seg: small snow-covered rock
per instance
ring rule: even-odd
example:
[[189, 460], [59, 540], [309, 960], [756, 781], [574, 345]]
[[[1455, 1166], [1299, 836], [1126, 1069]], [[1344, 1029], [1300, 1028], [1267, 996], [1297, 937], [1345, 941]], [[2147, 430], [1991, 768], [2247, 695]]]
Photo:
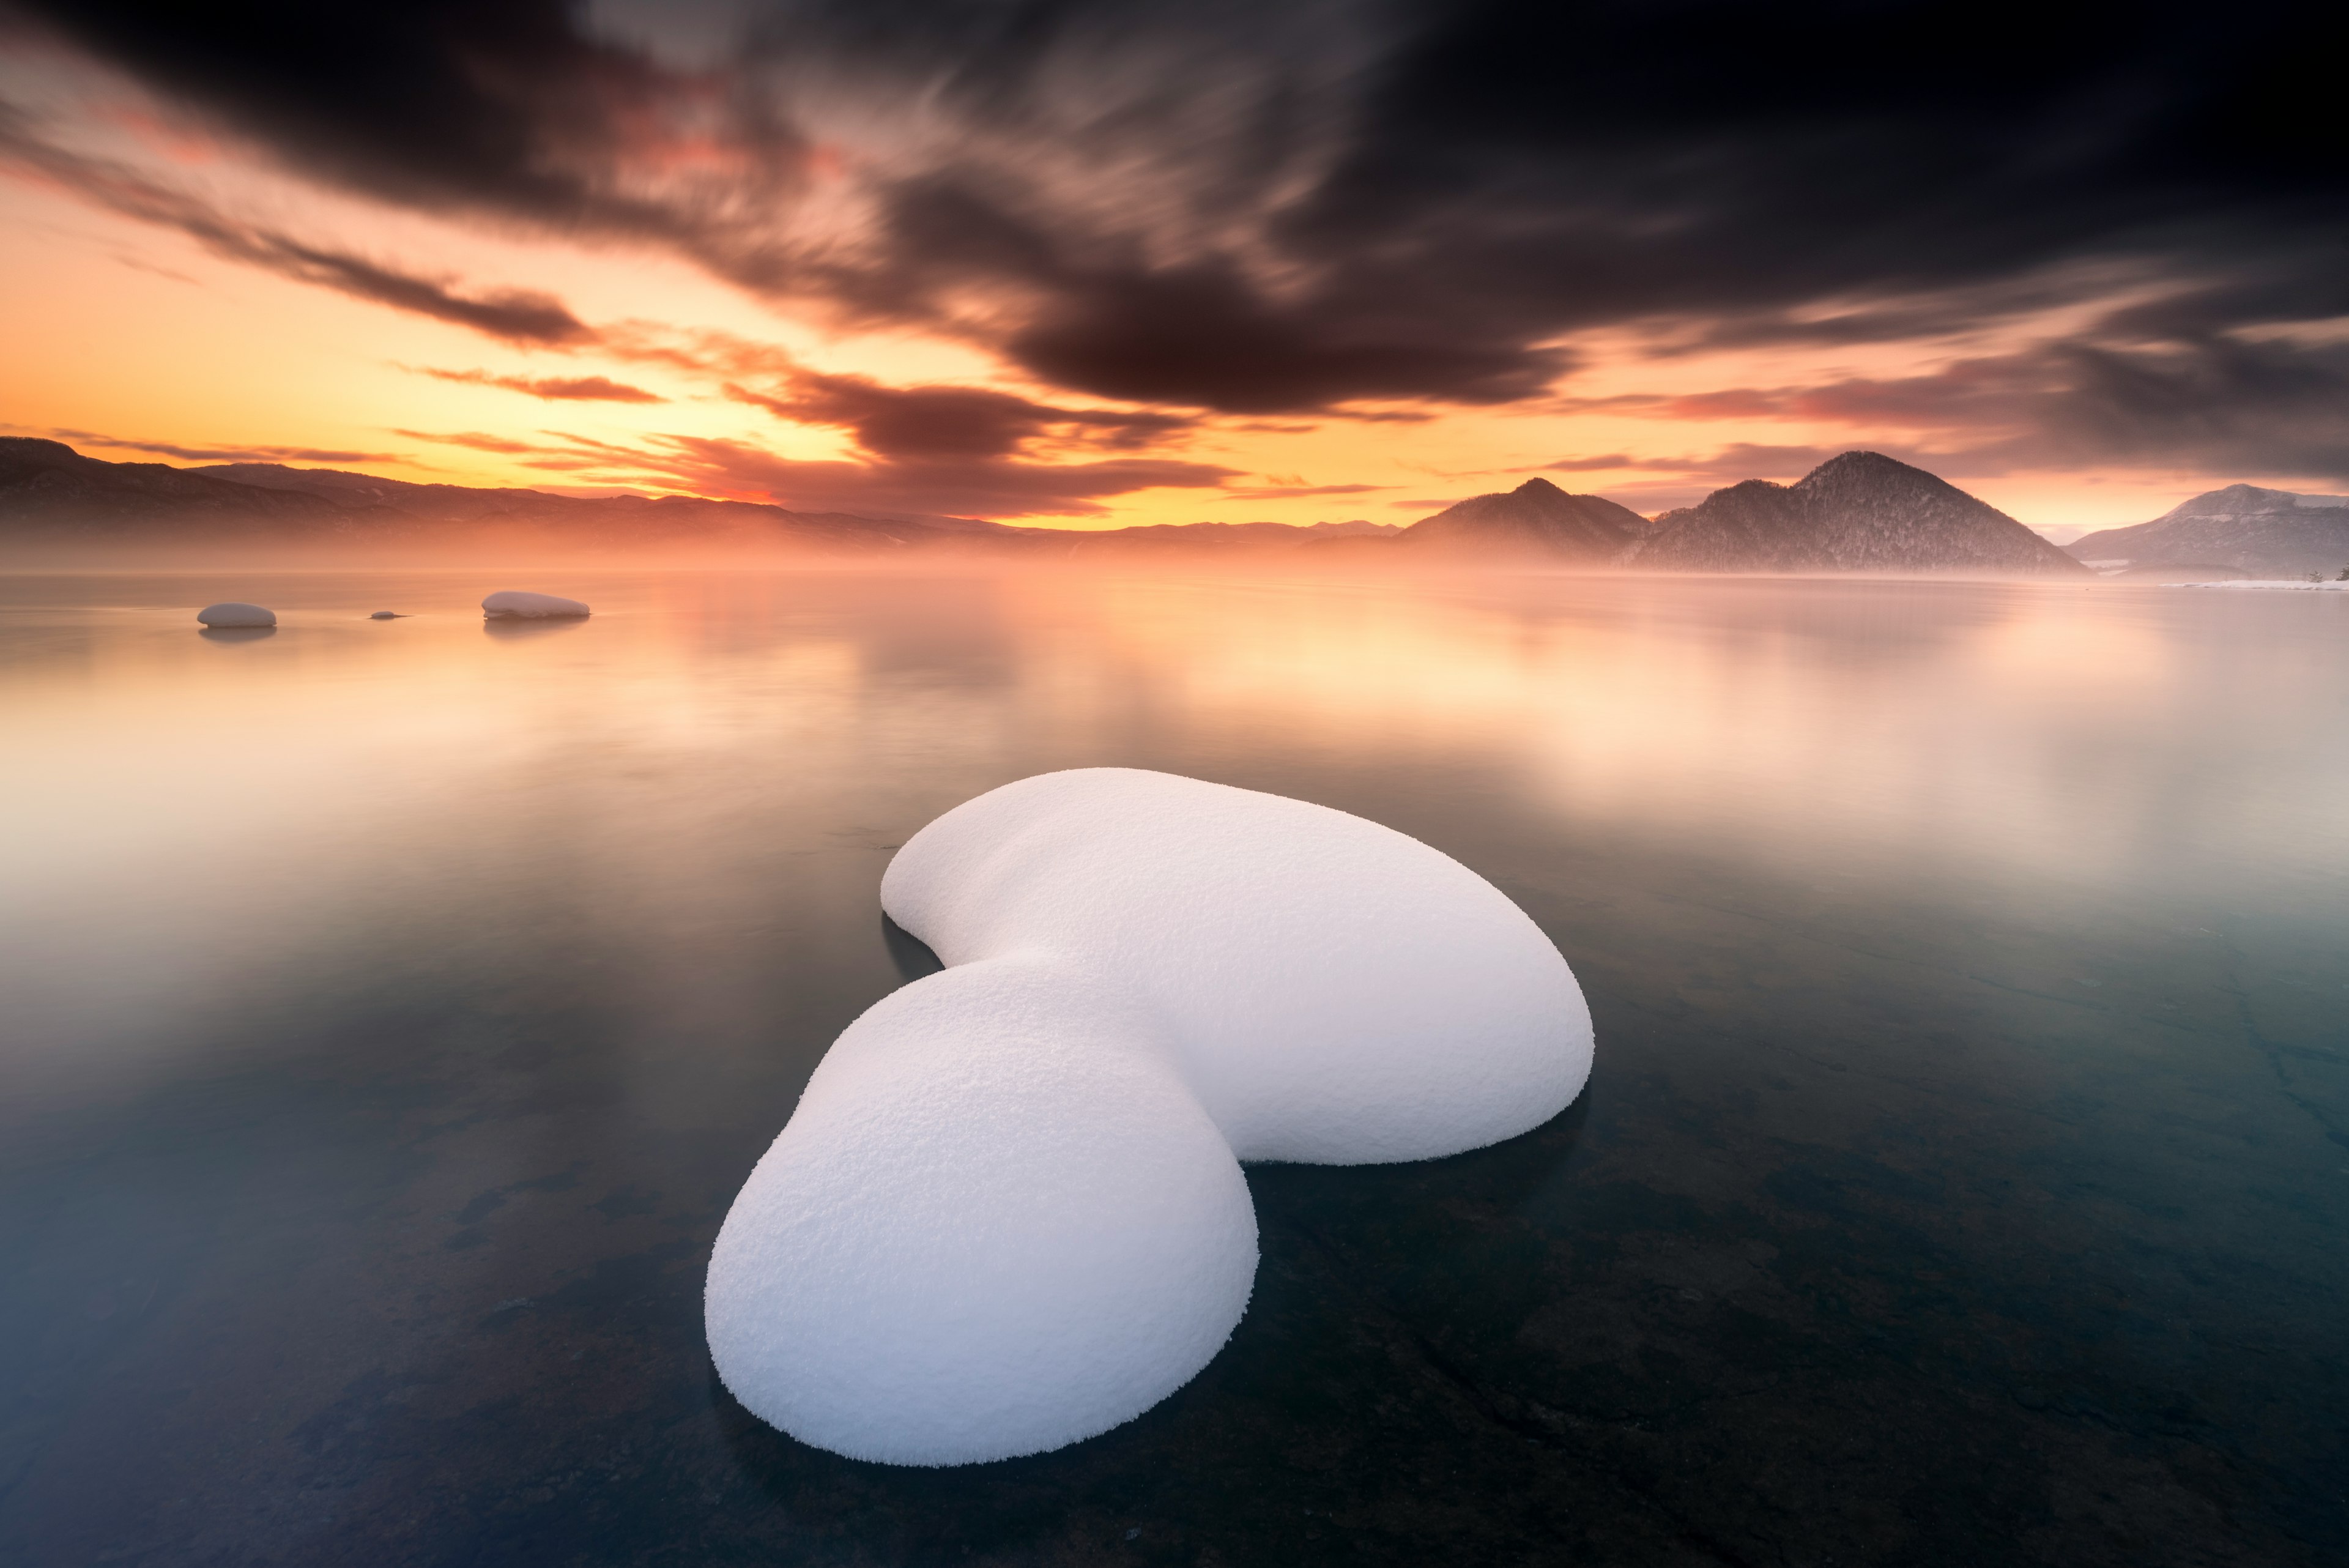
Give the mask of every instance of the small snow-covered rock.
[[396, 618], [399, 618], [398, 613], [388, 610], [379, 610], [372, 613], [368, 618], [378, 620]]
[[198, 611], [196, 618], [203, 626], [215, 628], [244, 628], [274, 627], [277, 619], [274, 612], [263, 607], [240, 601], [226, 601], [208, 606]]
[[481, 606], [489, 618], [583, 618], [592, 614], [587, 605], [576, 600], [527, 591], [502, 591], [487, 596]]
[[1139, 1416], [1212, 1360], [1245, 1309], [1257, 1254], [1240, 1158], [1350, 1164], [1437, 1158], [1513, 1137], [1556, 1116], [1581, 1091], [1592, 1057], [1590, 1014], [1568, 965], [1531, 920], [1493, 886], [1438, 851], [1381, 826], [1310, 804], [1152, 772], [1087, 768], [1005, 785], [945, 814], [909, 840], [883, 877], [883, 907], [949, 966], [885, 998], [843, 1033], [728, 1214], [711, 1258], [706, 1303], [709, 1343], [720, 1377], [750, 1411], [809, 1443], [854, 1457], [904, 1464], [973, 1463], [1061, 1447]]

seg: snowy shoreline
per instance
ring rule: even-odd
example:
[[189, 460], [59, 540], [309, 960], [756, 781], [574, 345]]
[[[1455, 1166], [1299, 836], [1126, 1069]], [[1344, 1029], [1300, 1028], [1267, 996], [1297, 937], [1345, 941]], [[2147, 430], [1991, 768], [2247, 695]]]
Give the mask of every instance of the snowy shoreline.
[[2242, 579], [2168, 585], [2173, 587], [2201, 589], [2325, 591], [2349, 593], [2349, 580], [2331, 580], [2310, 582], [2303, 579]]

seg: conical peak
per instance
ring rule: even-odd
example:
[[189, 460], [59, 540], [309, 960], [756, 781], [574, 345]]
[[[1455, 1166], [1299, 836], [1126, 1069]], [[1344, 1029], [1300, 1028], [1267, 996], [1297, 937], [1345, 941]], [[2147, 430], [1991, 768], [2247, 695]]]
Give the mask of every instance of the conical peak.
[[1854, 449], [1837, 455], [1819, 464], [1806, 479], [1857, 471], [1902, 472], [1921, 473], [1925, 472], [1876, 452]]
[[1518, 485], [1513, 494], [1547, 497], [1553, 495], [1562, 496], [1566, 494], [1557, 485], [1545, 478], [1537, 476], [1529, 479]]

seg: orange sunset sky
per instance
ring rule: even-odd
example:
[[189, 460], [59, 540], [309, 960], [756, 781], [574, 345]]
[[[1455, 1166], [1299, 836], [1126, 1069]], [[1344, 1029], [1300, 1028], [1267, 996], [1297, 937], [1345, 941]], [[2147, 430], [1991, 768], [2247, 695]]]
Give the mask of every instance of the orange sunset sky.
[[[1362, 18], [1301, 44], [1281, 28], [1172, 34], [1159, 7], [939, 58], [751, 5], [359, 10], [307, 44], [189, 43], [160, 7], [35, 7], [0, 20], [0, 433], [48, 436], [112, 461], [278, 461], [435, 483], [709, 494], [819, 510], [949, 514], [1057, 525], [1413, 518], [1536, 474], [1652, 513], [1745, 477], [1791, 480], [1833, 452], [1868, 446], [1931, 468], [2054, 536], [2152, 517], [2192, 493], [2239, 480], [2313, 491], [2339, 482], [2349, 300], [2317, 280], [2340, 218], [2292, 192], [2165, 174], [2134, 152], [2058, 181], [2018, 173], [2030, 151], [1972, 145], [1962, 105], [1919, 145], [1928, 174], [1854, 172], [1831, 135], [1881, 145], [1881, 116], [1786, 137], [1758, 179], [1854, 181], [1848, 203], [1746, 201], [1735, 170], [1709, 185], [1681, 174], [1705, 144], [1766, 146], [1786, 123], [1780, 105], [1609, 139], [1602, 166], [1558, 125], [1498, 124], [1420, 171], [1427, 107], [1471, 45]], [[2026, 85], [2053, 123], [2101, 89], [2095, 58]], [[388, 60], [414, 75], [319, 84], [300, 53]], [[1960, 200], [1982, 202], [1979, 256], [1940, 232]], [[1307, 129], [1273, 135], [1260, 108], [1277, 99]], [[401, 92], [435, 116], [403, 141]], [[1933, 178], [1968, 193], [1920, 203]]]

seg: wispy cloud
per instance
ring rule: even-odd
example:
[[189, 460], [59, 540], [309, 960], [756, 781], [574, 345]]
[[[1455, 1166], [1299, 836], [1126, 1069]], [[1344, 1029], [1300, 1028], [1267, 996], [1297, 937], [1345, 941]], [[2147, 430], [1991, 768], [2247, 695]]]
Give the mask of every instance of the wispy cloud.
[[546, 450], [537, 443], [481, 432], [431, 432], [397, 428], [393, 432], [409, 439], [460, 447], [492, 454], [513, 455], [539, 453]]
[[326, 463], [407, 462], [402, 454], [296, 446], [253, 445], [199, 446], [157, 441], [125, 438], [77, 429], [49, 428], [36, 432], [70, 444], [96, 446], [112, 450], [139, 452], [198, 462], [303, 462]]
[[793, 422], [846, 429], [864, 452], [887, 461], [1000, 457], [1048, 439], [1067, 445], [1133, 450], [1192, 429], [1195, 420], [1164, 412], [1057, 407], [997, 389], [935, 384], [892, 387], [863, 376], [819, 373], [792, 366], [773, 392], [758, 392], [730, 382], [726, 396]]
[[[1871, 432], [1870, 442], [1951, 474], [1980, 477], [2011, 472], [2142, 464], [2339, 483], [2349, 479], [2349, 344], [2264, 341], [2209, 335], [2189, 340], [2115, 344], [2088, 337], [2038, 343], [2012, 353], [1956, 358], [1923, 374], [1881, 378], [1839, 377], [1808, 384], [1728, 388], [1694, 394], [1610, 397], [1605, 411], [1673, 422], [1772, 421]], [[1774, 472], [1832, 453], [1826, 446], [1739, 444], [1707, 458], [1573, 459], [1546, 466], [1562, 472], [1620, 469], [1682, 473]]]
[[181, 232], [216, 255], [360, 299], [473, 329], [499, 340], [520, 345], [576, 347], [595, 335], [553, 296], [524, 288], [462, 292], [453, 279], [429, 277], [339, 249], [306, 243], [271, 227], [234, 218], [191, 192], [167, 187], [119, 162], [67, 151], [32, 133], [22, 117], [0, 104], [0, 159], [122, 215]]
[[1224, 498], [1237, 500], [1266, 500], [1371, 493], [1393, 488], [1393, 486], [1364, 483], [1339, 483], [1319, 485], [1276, 483], [1252, 487], [1228, 489]]
[[426, 367], [402, 367], [446, 382], [502, 389], [552, 401], [605, 401], [633, 404], [659, 404], [669, 400], [649, 390], [598, 375], [538, 378], [495, 374], [483, 370], [453, 370]]
[[1003, 517], [1098, 514], [1104, 498], [1160, 487], [1214, 488], [1234, 473], [1225, 467], [1174, 460], [1133, 458], [1064, 463], [1032, 462], [999, 456], [932, 457], [900, 461], [793, 460], [744, 441], [679, 434], [657, 434], [628, 443], [549, 430], [539, 441], [522, 441], [474, 432], [399, 431], [405, 436], [516, 457], [523, 466], [596, 483], [769, 502], [801, 511]]

